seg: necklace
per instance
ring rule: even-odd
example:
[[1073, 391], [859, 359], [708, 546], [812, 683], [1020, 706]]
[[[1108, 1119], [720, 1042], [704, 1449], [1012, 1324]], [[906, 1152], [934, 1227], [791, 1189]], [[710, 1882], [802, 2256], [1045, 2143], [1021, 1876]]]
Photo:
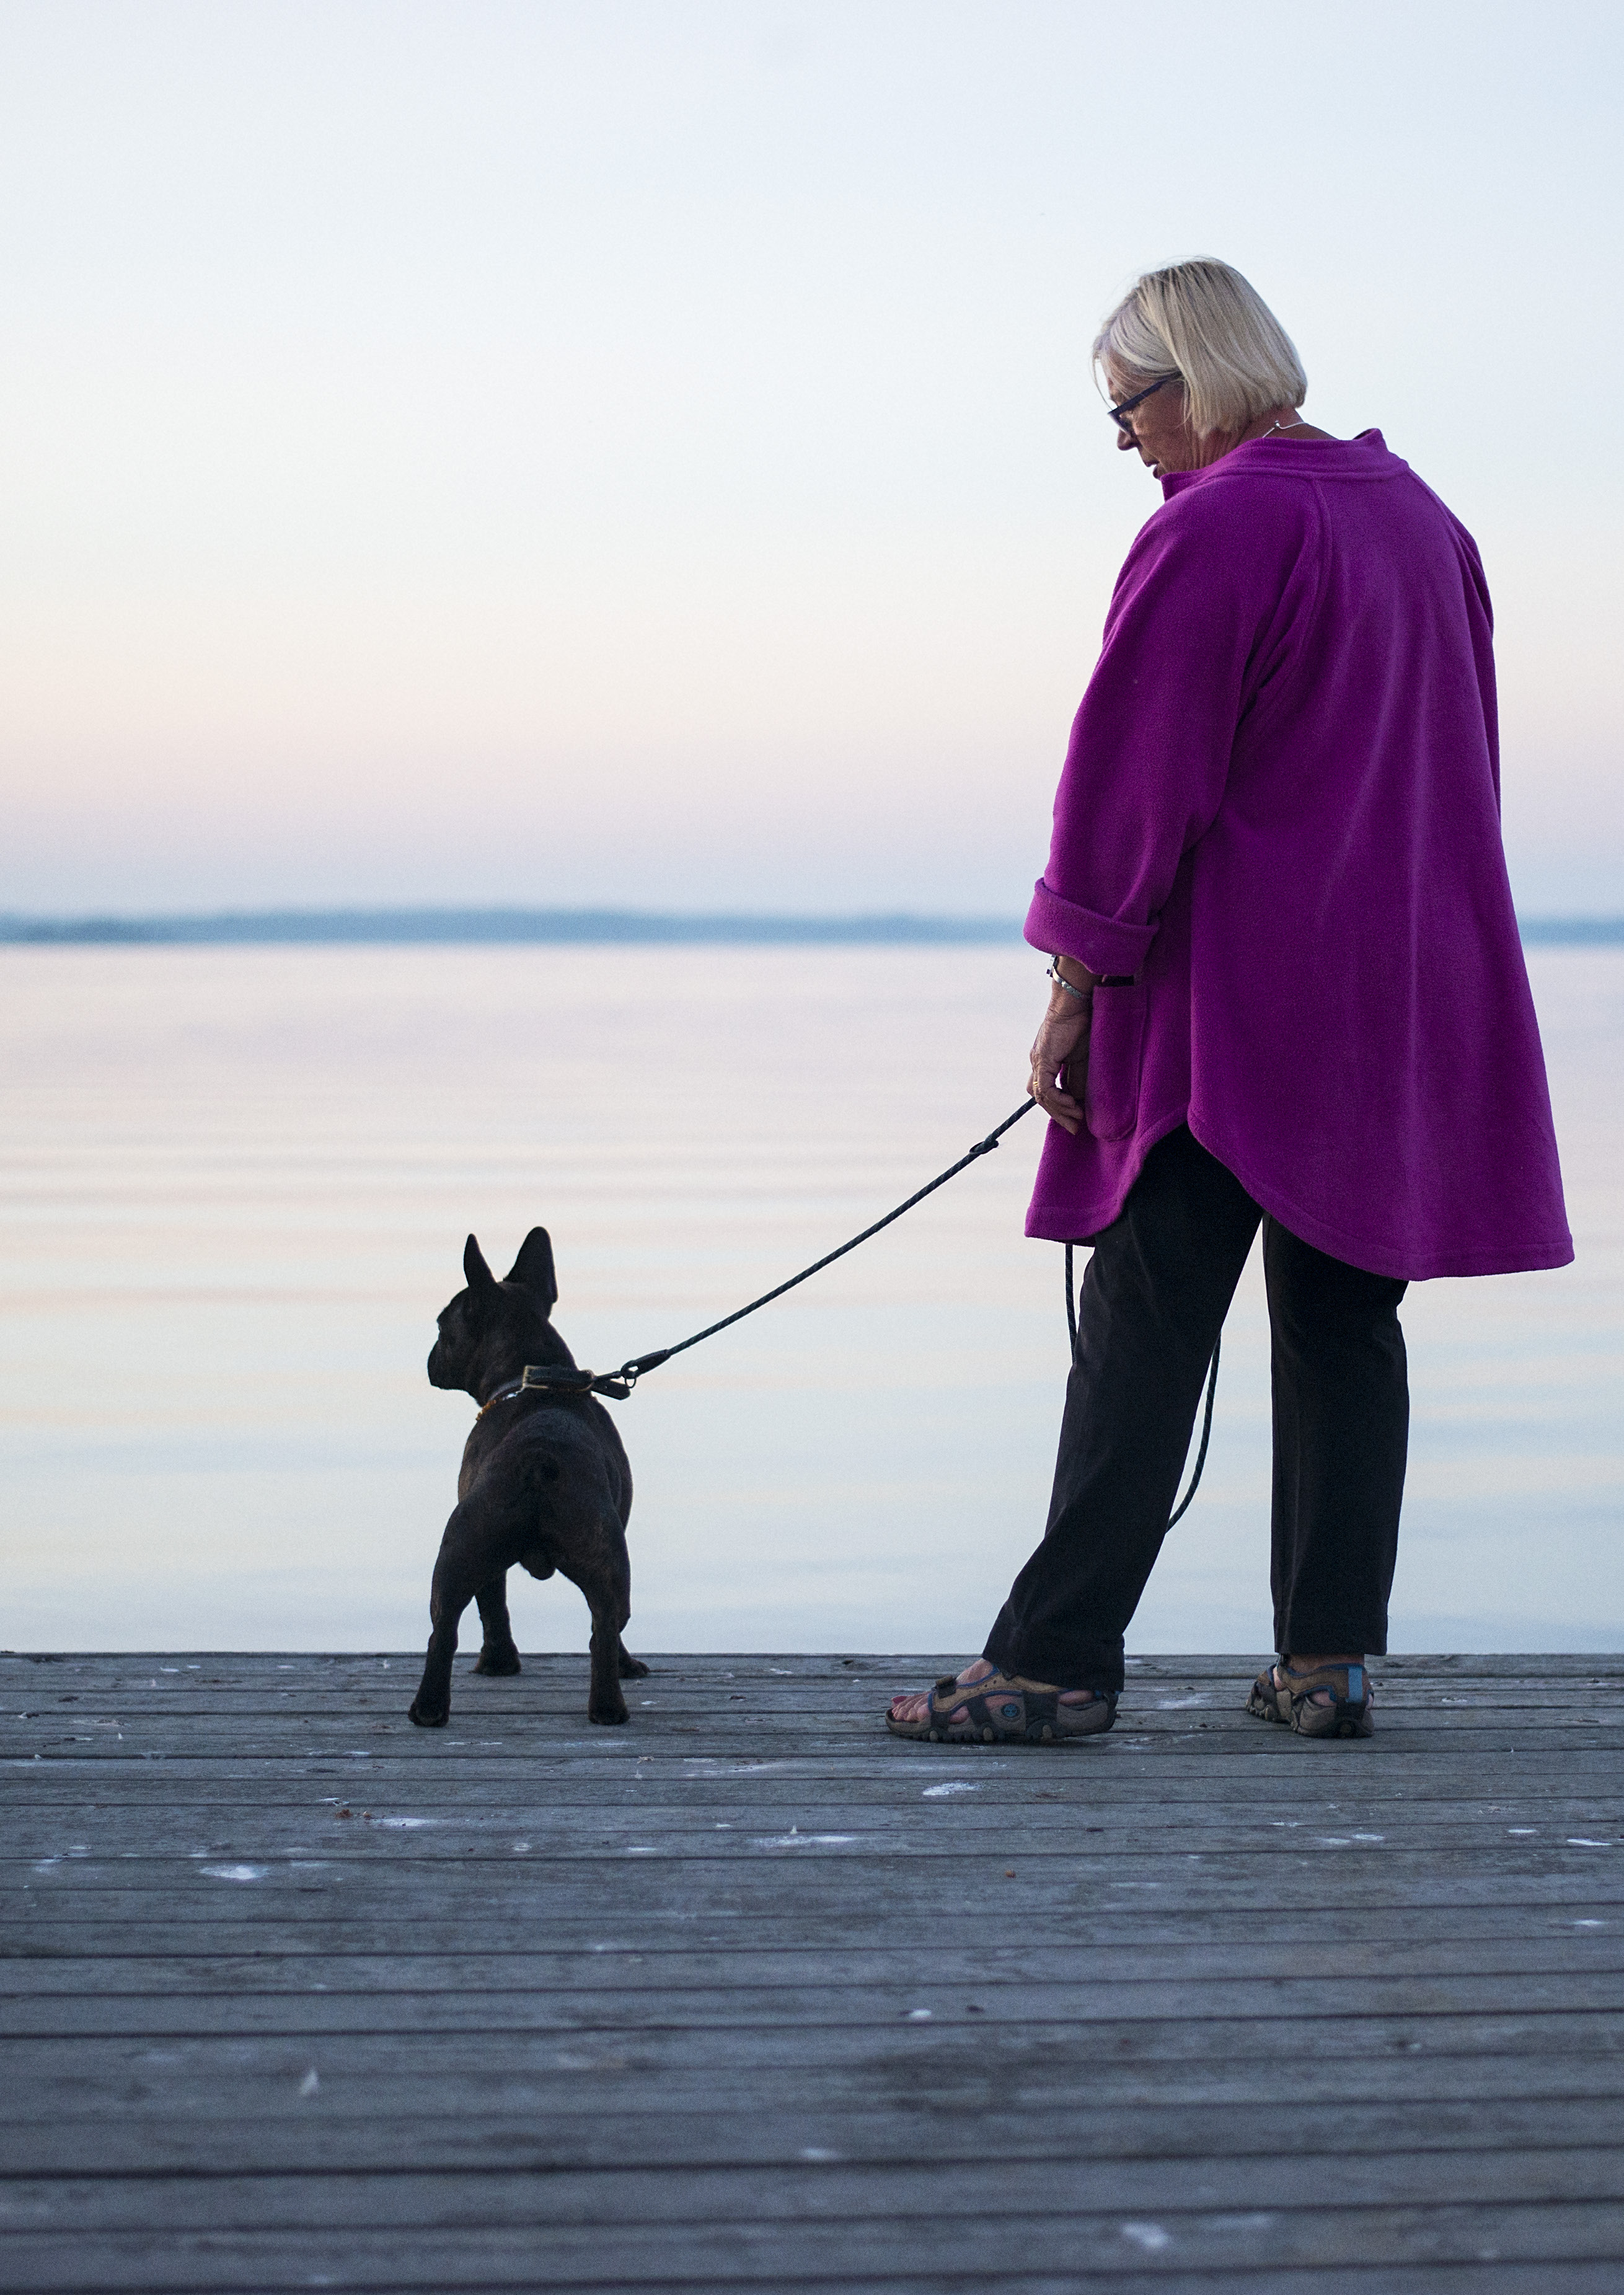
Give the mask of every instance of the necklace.
[[1299, 418], [1290, 423], [1282, 423], [1277, 420], [1269, 431], [1264, 433], [1256, 443], [1261, 443], [1278, 431], [1287, 431], [1298, 428], [1308, 427], [1305, 418]]

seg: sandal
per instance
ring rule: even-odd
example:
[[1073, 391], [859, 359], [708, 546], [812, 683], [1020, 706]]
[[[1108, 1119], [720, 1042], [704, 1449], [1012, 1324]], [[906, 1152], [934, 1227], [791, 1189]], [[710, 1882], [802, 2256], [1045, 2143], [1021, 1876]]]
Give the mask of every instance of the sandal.
[[[898, 1720], [888, 1711], [885, 1726], [893, 1736], [936, 1743], [1037, 1744], [1065, 1741], [1107, 1732], [1114, 1722], [1119, 1694], [1096, 1691], [1087, 1705], [1063, 1705], [1058, 1687], [1005, 1675], [1000, 1670], [968, 1684], [951, 1676], [940, 1678], [932, 1688], [927, 1715], [917, 1722]], [[954, 1726], [949, 1717], [962, 1708], [967, 1710], [967, 1720]]]
[[[1287, 1726], [1304, 1736], [1369, 1737], [1374, 1734], [1374, 1693], [1367, 1670], [1362, 1664], [1326, 1666], [1302, 1672], [1293, 1672], [1289, 1656], [1283, 1656], [1256, 1678], [1245, 1707], [1254, 1716]], [[1315, 1703], [1316, 1691], [1329, 1692], [1329, 1703]]]

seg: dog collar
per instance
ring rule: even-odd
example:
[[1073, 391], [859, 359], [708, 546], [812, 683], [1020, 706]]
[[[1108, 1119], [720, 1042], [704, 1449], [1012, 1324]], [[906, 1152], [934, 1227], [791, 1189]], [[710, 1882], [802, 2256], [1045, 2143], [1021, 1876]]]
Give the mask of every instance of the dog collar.
[[513, 1399], [524, 1391], [526, 1382], [522, 1376], [518, 1380], [510, 1382], [486, 1401], [477, 1411], [476, 1424], [491, 1409], [505, 1401]]

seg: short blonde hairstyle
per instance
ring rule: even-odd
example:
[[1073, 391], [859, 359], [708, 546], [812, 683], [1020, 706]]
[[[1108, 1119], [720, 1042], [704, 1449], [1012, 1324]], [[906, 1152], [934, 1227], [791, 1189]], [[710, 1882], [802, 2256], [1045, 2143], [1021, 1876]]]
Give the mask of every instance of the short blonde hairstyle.
[[1300, 407], [1307, 395], [1307, 378], [1293, 343], [1262, 298], [1238, 271], [1216, 258], [1197, 258], [1144, 274], [1106, 320], [1092, 348], [1097, 367], [1108, 362], [1136, 387], [1176, 373], [1183, 380], [1189, 425], [1199, 435], [1240, 431], [1266, 410], [1284, 404]]

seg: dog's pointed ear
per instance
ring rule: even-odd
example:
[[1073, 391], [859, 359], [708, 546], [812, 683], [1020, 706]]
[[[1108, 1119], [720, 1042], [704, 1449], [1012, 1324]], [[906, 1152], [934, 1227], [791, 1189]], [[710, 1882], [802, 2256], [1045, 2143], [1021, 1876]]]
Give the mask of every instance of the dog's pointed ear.
[[549, 1311], [556, 1301], [558, 1294], [551, 1241], [546, 1229], [537, 1227], [529, 1232], [506, 1279], [529, 1289], [539, 1297]]
[[463, 1268], [467, 1286], [475, 1290], [494, 1286], [496, 1279], [485, 1259], [476, 1237], [470, 1233], [467, 1239], [463, 1259]]

